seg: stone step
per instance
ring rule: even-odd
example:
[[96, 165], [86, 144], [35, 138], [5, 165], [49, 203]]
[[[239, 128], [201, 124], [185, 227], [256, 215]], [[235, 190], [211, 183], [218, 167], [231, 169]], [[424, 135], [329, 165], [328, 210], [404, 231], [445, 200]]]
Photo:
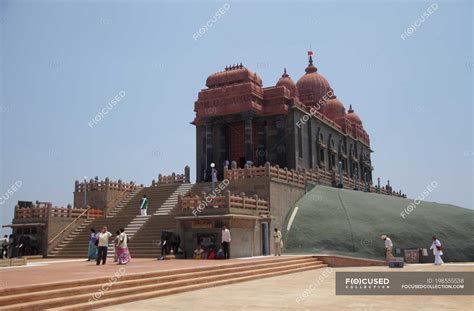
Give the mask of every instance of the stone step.
[[[196, 279], [181, 280], [158, 284], [137, 286], [130, 288], [119, 289], [115, 288], [106, 292], [103, 298], [93, 303], [94, 308], [111, 305], [154, 297], [156, 297], [193, 290], [229, 284], [285, 274], [321, 268], [327, 266], [322, 264], [304, 264], [300, 265], [293, 265], [286, 267], [281, 267], [262, 269], [258, 272], [248, 271], [242, 271], [234, 273], [222, 274]], [[66, 308], [64, 305], [64, 297], [49, 299], [41, 304], [47, 304], [47, 308], [56, 307], [60, 307], [61, 310], [90, 310], [91, 304], [87, 301], [91, 296], [89, 291], [88, 293], [67, 298], [68, 303]], [[29, 304], [37, 305], [38, 302], [30, 302]], [[70, 304], [75, 302], [75, 306]]]
[[[125, 275], [118, 279], [100, 301], [132, 296], [141, 293], [157, 293], [164, 290], [183, 288], [195, 284], [214, 286], [229, 283], [214, 283], [223, 280], [243, 281], [251, 277], [257, 278], [293, 272], [319, 268], [326, 266], [315, 258], [306, 256], [290, 258], [278, 257], [280, 260], [241, 261], [241, 262], [216, 266], [183, 269], [179, 270]], [[87, 303], [90, 310], [91, 306], [88, 302], [92, 292], [97, 291], [103, 284], [105, 278], [84, 280], [28, 286], [16, 289], [0, 291], [0, 305], [6, 306], [8, 310], [43, 309], [55, 307], [67, 308], [82, 310], [83, 308], [77, 305], [72, 308], [71, 304], [80, 304]], [[94, 308], [99, 306], [94, 303]]]

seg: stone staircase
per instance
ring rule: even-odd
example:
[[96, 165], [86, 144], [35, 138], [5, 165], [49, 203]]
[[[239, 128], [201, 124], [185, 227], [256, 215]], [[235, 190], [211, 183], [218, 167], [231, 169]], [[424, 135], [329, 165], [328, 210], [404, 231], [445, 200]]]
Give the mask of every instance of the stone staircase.
[[[86, 219], [62, 241], [48, 254], [48, 257], [83, 257], [87, 258], [87, 245], [90, 234], [90, 229], [93, 228], [98, 231], [103, 227], [98, 224], [101, 223], [106, 223], [106, 220], [113, 218], [124, 209], [137, 194], [141, 192], [142, 187], [137, 187], [128, 194], [128, 195], [119, 202], [116, 207], [112, 209], [106, 217], [97, 219]], [[77, 251], [79, 247], [76, 247], [79, 243], [81, 250]]]
[[163, 204], [153, 215], [156, 216], [164, 216], [169, 215], [171, 211], [175, 208], [178, 202], [178, 195], [184, 195], [189, 192], [193, 186], [194, 185], [185, 183], [186, 184], [181, 184], [176, 190]]
[[102, 291], [98, 299], [94, 299], [94, 295], [100, 291], [104, 284], [110, 283], [110, 277], [104, 277], [25, 286], [18, 288], [0, 290], [0, 305], [2, 310], [88, 310], [106, 306], [114, 305], [195, 290], [251, 280], [322, 268], [328, 266], [314, 256], [283, 256], [258, 259], [223, 261], [216, 265], [204, 266], [171, 270], [158, 270], [145, 273], [123, 274], [113, 282], [113, 286], [109, 286], [107, 291]]
[[181, 184], [160, 207], [154, 212], [152, 216], [135, 235], [131, 243], [128, 245], [132, 258], [158, 258], [161, 253], [161, 231], [176, 231], [177, 225], [175, 218], [181, 211], [179, 206], [177, 206], [178, 200], [178, 195], [184, 195], [191, 191], [199, 192], [208, 187], [210, 188], [210, 183], [201, 183], [197, 184]]
[[122, 211], [125, 206], [129, 203], [131, 199], [137, 195], [143, 188], [144, 187], [139, 187], [137, 186], [131, 193], [120, 202], [118, 203], [116, 207], [111, 210], [106, 217], [109, 218], [115, 217], [116, 215]]
[[[55, 248], [49, 255], [50, 257], [87, 258], [88, 241], [90, 233], [90, 229], [93, 228], [98, 231], [104, 226], [108, 226], [108, 231], [113, 234], [112, 240], [115, 236], [116, 231], [124, 227], [130, 238], [130, 243], [133, 243], [133, 238], [135, 234], [151, 216], [145, 217], [139, 216], [140, 212], [139, 207], [142, 196], [146, 195], [149, 201], [148, 214], [152, 214], [156, 212], [161, 205], [166, 201], [179, 186], [178, 184], [172, 184], [170, 185], [160, 185], [153, 187], [147, 187], [138, 189], [130, 194], [115, 208], [105, 217], [92, 220], [83, 224]], [[111, 242], [108, 252], [108, 257], [113, 257], [114, 249]]]

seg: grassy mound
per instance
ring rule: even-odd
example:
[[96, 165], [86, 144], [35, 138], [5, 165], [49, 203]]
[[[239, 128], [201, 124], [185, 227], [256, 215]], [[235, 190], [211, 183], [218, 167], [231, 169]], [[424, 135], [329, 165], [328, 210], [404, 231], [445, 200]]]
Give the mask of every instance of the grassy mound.
[[[326, 253], [378, 259], [384, 258], [384, 243], [380, 238], [380, 234], [386, 234], [392, 239], [395, 249], [427, 248], [431, 247], [431, 236], [436, 235], [444, 245], [445, 249], [443, 259], [447, 261], [474, 261], [474, 245], [473, 241], [474, 223], [474, 210], [462, 208], [451, 205], [428, 202], [422, 202], [410, 213], [403, 218], [400, 214], [413, 200], [357, 191], [341, 189], [322, 186], [317, 186], [295, 204], [287, 217], [283, 230], [284, 236], [284, 253]], [[287, 228], [291, 216], [297, 206], [298, 209], [288, 232]]]

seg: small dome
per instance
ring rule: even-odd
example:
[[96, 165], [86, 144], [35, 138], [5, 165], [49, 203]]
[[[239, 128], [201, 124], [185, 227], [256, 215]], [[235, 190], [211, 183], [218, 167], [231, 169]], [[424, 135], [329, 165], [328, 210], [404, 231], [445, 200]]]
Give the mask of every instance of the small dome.
[[300, 100], [307, 105], [309, 105], [312, 103], [316, 103], [332, 90], [328, 82], [324, 77], [317, 73], [317, 68], [313, 64], [312, 56], [310, 56], [309, 63], [305, 70], [306, 74], [304, 75], [297, 81], [296, 86], [299, 93]]
[[283, 86], [289, 90], [292, 97], [294, 96], [297, 90], [296, 91], [296, 86], [294, 82], [289, 76], [287, 73], [286, 68], [285, 68], [282, 76], [278, 81], [276, 84], [277, 87], [282, 86]]
[[333, 120], [340, 118], [345, 116], [345, 108], [341, 101], [339, 101], [334, 95], [333, 97], [326, 101], [322, 106], [322, 113], [330, 119]]
[[351, 104], [350, 107], [346, 116], [347, 119], [356, 124], [362, 125], [362, 122], [360, 118], [354, 111], [352, 108]]
[[262, 80], [259, 76], [240, 64], [226, 67], [224, 71], [213, 74], [208, 77], [206, 81], [206, 86], [210, 88], [233, 84], [248, 82], [252, 82], [256, 84], [261, 87], [263, 85]]

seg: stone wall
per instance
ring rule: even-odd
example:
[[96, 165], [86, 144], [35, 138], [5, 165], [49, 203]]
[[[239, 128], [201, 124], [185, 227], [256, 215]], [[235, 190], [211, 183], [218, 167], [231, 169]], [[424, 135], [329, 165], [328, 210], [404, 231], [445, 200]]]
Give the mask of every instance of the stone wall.
[[231, 232], [230, 257], [234, 258], [256, 256], [262, 255], [261, 230], [260, 220], [256, 217], [223, 216], [219, 218], [209, 218], [204, 216], [197, 219], [190, 219], [178, 218], [179, 222], [178, 230], [181, 237], [181, 247], [185, 250], [187, 258], [193, 258], [193, 251], [197, 248], [198, 240], [202, 240], [203, 248], [207, 248], [208, 241], [213, 240], [214, 247], [218, 250], [221, 246], [221, 229], [223, 225], [227, 226]]
[[106, 212], [110, 209], [116, 206], [116, 205], [125, 192], [134, 190], [135, 185], [132, 183], [124, 183], [120, 180], [117, 182], [112, 182], [107, 177], [105, 181], [96, 181], [90, 180], [89, 182], [83, 183], [75, 182], [74, 201], [74, 207], [79, 208], [83, 208], [86, 206], [90, 206], [94, 208], [101, 209]]

